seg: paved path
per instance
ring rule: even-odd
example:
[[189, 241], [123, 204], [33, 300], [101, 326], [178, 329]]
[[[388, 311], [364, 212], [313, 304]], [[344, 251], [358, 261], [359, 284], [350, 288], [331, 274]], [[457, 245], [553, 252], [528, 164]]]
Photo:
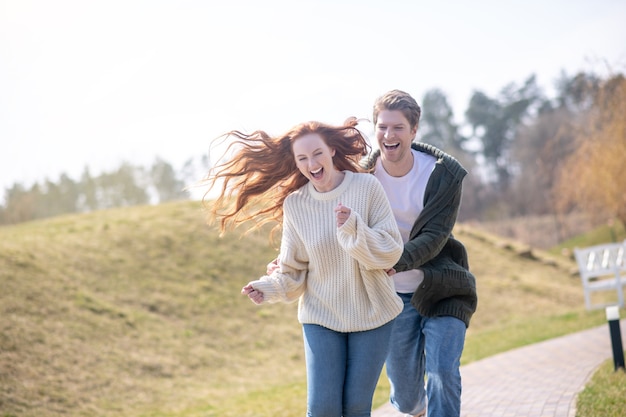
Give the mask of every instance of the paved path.
[[[608, 322], [606, 325], [516, 349], [474, 362], [461, 367], [463, 386], [461, 417], [574, 417], [576, 410], [576, 397], [596, 370], [605, 360], [613, 358]], [[388, 403], [372, 413], [372, 417], [403, 417]], [[623, 347], [626, 333], [626, 319], [620, 322]]]

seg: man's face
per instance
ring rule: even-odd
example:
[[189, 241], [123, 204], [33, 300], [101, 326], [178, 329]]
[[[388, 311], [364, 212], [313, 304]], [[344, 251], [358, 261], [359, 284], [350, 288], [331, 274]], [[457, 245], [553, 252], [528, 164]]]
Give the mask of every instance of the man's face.
[[409, 158], [411, 153], [410, 146], [416, 135], [417, 127], [411, 128], [408, 120], [400, 110], [383, 110], [379, 112], [375, 129], [376, 138], [381, 151], [381, 156], [383, 162], [394, 163], [400, 163]]

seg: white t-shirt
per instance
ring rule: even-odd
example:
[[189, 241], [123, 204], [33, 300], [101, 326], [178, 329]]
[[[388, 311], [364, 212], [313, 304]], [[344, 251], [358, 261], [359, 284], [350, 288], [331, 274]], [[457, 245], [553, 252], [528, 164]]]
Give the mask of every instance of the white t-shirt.
[[[413, 166], [410, 172], [401, 177], [393, 177], [386, 172], [382, 165], [381, 158], [378, 158], [374, 175], [378, 178], [384, 189], [389, 200], [404, 243], [408, 241], [410, 232], [415, 221], [423, 209], [424, 196], [427, 183], [436, 163], [436, 158], [431, 155], [411, 149], [413, 156]], [[423, 280], [423, 272], [419, 269], [414, 269], [397, 273], [393, 275], [396, 292], [402, 293], [414, 293]]]

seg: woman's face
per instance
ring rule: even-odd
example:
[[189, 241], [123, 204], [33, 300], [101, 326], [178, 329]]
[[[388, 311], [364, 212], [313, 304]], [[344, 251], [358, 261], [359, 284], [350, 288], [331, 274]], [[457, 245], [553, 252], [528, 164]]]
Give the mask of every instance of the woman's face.
[[296, 165], [300, 171], [313, 185], [318, 192], [326, 192], [335, 188], [341, 181], [340, 174], [334, 165], [332, 159], [335, 154], [335, 150], [329, 147], [319, 134], [307, 134], [295, 140], [292, 146]]

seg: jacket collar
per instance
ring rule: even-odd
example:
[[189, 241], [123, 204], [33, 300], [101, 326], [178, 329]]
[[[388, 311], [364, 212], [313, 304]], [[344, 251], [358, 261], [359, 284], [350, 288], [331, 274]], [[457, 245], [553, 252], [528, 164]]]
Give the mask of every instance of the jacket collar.
[[[454, 175], [459, 175], [463, 176], [467, 174], [467, 172], [459, 162], [455, 158], [436, 147], [423, 142], [411, 142], [411, 148], [419, 152], [422, 152], [431, 155], [436, 158], [438, 164], [443, 164], [447, 170], [449, 170]], [[381, 152], [380, 149], [376, 149], [375, 151], [361, 161], [361, 166], [371, 173], [376, 165], [376, 161], [380, 156]]]

